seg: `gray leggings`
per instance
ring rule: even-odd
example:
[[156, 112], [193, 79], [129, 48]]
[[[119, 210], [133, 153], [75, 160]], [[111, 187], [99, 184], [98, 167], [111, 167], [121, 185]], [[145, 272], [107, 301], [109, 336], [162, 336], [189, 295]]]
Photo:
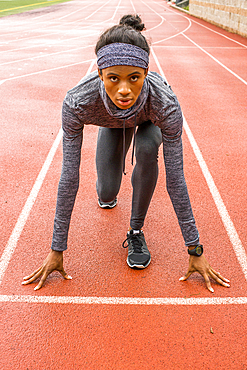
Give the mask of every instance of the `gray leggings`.
[[[130, 226], [134, 229], [142, 229], [145, 217], [156, 185], [158, 176], [158, 150], [162, 140], [161, 130], [151, 122], [147, 121], [138, 126], [136, 137], [135, 152], [136, 160], [136, 164], [133, 171], [131, 180], [133, 189], [132, 200], [132, 208]], [[119, 128], [111, 128], [99, 127], [96, 155], [97, 181], [96, 185], [98, 196], [102, 202], [109, 202], [115, 199], [119, 191], [121, 183], [123, 171], [123, 129]], [[126, 154], [130, 146], [134, 130], [133, 128], [127, 128], [125, 132]]]

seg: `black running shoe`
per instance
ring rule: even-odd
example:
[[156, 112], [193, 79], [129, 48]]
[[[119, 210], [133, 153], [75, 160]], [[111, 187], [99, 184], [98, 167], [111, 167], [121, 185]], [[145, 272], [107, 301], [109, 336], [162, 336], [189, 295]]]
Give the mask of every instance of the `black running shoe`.
[[[147, 247], [143, 232], [142, 230], [135, 231], [131, 230], [127, 232], [127, 238], [123, 243], [123, 247], [126, 248], [128, 247], [128, 253], [127, 262], [128, 266], [132, 268], [143, 269], [147, 267], [150, 264], [151, 260], [151, 256], [149, 251]], [[125, 244], [127, 240], [127, 245], [125, 245]]]
[[117, 204], [117, 199], [116, 197], [113, 201], [109, 202], [102, 202], [98, 197], [98, 204], [101, 208], [108, 209], [114, 208]]

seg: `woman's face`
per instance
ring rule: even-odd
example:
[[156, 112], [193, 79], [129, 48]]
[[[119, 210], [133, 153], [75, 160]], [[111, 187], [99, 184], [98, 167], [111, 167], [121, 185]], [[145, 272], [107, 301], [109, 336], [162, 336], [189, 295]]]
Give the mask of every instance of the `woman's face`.
[[142, 89], [143, 84], [148, 71], [148, 69], [144, 69], [139, 67], [127, 66], [112, 66], [102, 70], [102, 75], [99, 70], [99, 75], [104, 84], [106, 92], [114, 104], [118, 107], [122, 109], [127, 109], [134, 105]]

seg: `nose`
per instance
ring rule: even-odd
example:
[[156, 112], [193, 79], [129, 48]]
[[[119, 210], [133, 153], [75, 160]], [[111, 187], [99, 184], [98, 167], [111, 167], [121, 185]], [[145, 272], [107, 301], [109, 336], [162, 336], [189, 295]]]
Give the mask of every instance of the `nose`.
[[122, 81], [119, 86], [118, 93], [124, 96], [128, 95], [131, 91], [131, 90], [127, 81]]

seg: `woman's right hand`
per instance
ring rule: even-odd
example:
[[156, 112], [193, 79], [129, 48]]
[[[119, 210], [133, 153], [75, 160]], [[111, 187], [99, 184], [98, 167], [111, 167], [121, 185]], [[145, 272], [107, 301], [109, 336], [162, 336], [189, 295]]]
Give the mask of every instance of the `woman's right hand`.
[[63, 252], [62, 252], [51, 250], [47, 257], [44, 261], [42, 265], [30, 275], [23, 278], [24, 281], [21, 283], [24, 285], [30, 284], [38, 278], [41, 277], [41, 279], [38, 284], [33, 290], [37, 290], [41, 288], [49, 274], [54, 271], [59, 271], [64, 278], [67, 279], [72, 279], [72, 277], [68, 275], [65, 271], [63, 267]]

